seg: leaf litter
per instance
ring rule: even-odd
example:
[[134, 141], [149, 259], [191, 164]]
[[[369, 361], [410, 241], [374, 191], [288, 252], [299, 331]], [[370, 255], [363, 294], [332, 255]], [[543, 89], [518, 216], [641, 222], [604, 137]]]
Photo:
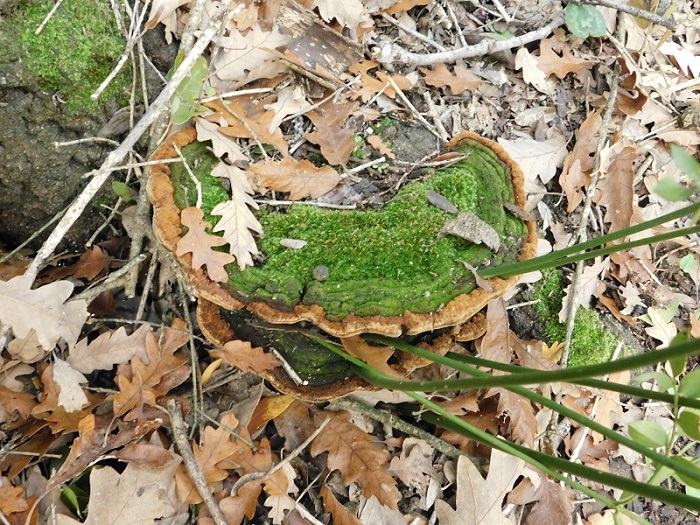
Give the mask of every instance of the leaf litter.
[[[255, 237], [264, 234], [254, 214], [256, 191], [282, 192], [291, 200], [320, 198], [350, 183], [344, 172], [364, 161], [357, 150], [359, 136], [390, 159], [397, 148], [367, 131], [384, 114], [403, 119], [417, 116], [401, 95], [407, 96], [435, 125], [456, 133], [467, 127], [498, 139], [525, 171], [529, 210], [552, 209], [549, 241], [557, 242], [574, 227], [593, 173], [607, 86], [595, 73], [619, 59], [618, 50], [607, 40], [581, 42], [560, 29], [495, 65], [479, 57], [462, 62], [388, 68], [390, 56], [351, 64], [333, 79], [345, 88], [337, 91], [308, 79], [329, 77], [309, 56], [299, 56], [304, 38], [292, 39], [274, 20], [281, 1], [273, 1], [267, 11], [250, 1], [218, 40], [206, 81], [219, 93], [248, 87], [260, 93], [210, 100], [183, 117], [195, 116], [199, 139], [211, 141], [214, 154], [222, 160], [215, 172], [230, 182], [231, 199], [213, 211], [221, 219], [212, 232], [199, 209], [183, 209], [182, 224], [189, 230], [178, 249], [214, 280], [226, 280], [226, 265], [252, 266], [257, 252]], [[109, 452], [154, 438], [167, 427], [161, 408], [168, 396], [183, 396], [180, 386], [190, 377], [190, 357], [184, 352], [189, 327], [178, 319], [158, 334], [146, 325], [136, 329], [89, 329], [87, 300], [75, 299], [75, 289], [102, 277], [118, 260], [107, 248], [87, 248], [74, 264], [53, 267], [38, 286], [0, 262], [6, 279], [0, 282], [0, 322], [7, 327], [0, 363], [0, 422], [13, 424], [17, 449], [42, 455], [63, 435], [76, 436], [68, 461], [47, 481], [49, 487], [68, 483]], [[445, 432], [440, 436], [489, 462], [487, 475], [462, 455], [457, 461], [435, 452], [431, 445], [387, 427], [362, 424], [357, 414], [296, 402], [269, 416], [288, 452], [298, 448], [324, 418], [331, 421], [303, 453], [321, 480], [322, 508], [337, 523], [401, 523], [408, 519], [425, 520], [433, 510], [441, 523], [513, 523], [503, 504], [530, 505], [525, 523], [563, 523], [571, 513], [570, 497], [558, 485], [512, 459]], [[667, 41], [660, 28], [626, 18], [629, 69], [609, 127], [615, 131], [601, 153], [601, 180], [592, 202], [599, 212], [596, 227], [613, 231], [669, 211], [673, 205], [652, 193], [663, 175], [684, 181], [665, 148], [671, 141], [688, 147], [700, 144], [698, 130], [681, 126], [670, 100], [683, 107], [699, 102], [691, 86], [698, 77], [697, 34], [682, 27]], [[265, 435], [251, 433], [232, 413], [212, 411], [216, 425], [200, 425], [200, 440], [192, 443], [198, 465], [230, 524], [267, 517], [274, 523], [291, 522], [291, 511], [300, 512], [301, 465], [290, 462], [269, 473], [283, 459]], [[596, 300], [626, 321], [641, 320], [636, 330], [665, 345], [688, 323], [697, 331], [697, 286], [693, 268], [644, 248], [596, 261], [584, 271], [584, 282], [576, 295], [569, 288], [565, 299], [587, 306]], [[491, 24], [488, 10], [469, 11], [458, 3], [446, 14], [426, 0], [332, 2], [316, 0], [306, 6], [316, 10], [321, 25], [353, 42], [396, 40], [423, 54], [459, 44], [450, 13], [468, 31], [478, 21]], [[200, 501], [180, 460], [163, 442], [152, 444], [167, 461], [157, 467], [140, 465], [132, 457], [120, 471], [108, 466], [91, 471], [86, 523], [175, 519], [186, 515], [185, 504]], [[541, 446], [543, 409], [500, 388], [448, 399], [445, 406], [478, 427], [532, 446]], [[511, 330], [502, 304], [489, 306], [490, 328], [477, 345], [485, 358], [547, 369], [559, 366], [545, 357], [543, 340], [518, 338]], [[592, 415], [598, 423], [626, 425], [648, 415], [622, 403], [619, 396], [572, 390], [563, 394], [562, 402]], [[17, 476], [29, 463], [0, 453], [1, 471], [14, 479], [0, 478], [0, 511], [16, 520], [28, 517], [31, 504]], [[599, 435], [577, 428], [565, 440], [567, 451], [585, 464], [602, 466], [613, 457], [634, 460]], [[260, 348], [236, 339], [209, 353], [229, 366], [262, 373], [279, 363]], [[168, 41], [180, 36], [189, 10], [182, 0], [153, 1], [146, 29], [162, 25]], [[498, 248], [487, 231], [472, 220], [461, 217], [444, 232]], [[392, 352], [371, 352], [362, 341], [343, 341], [348, 351], [386, 372], [392, 372]], [[92, 393], [95, 372], [109, 375], [115, 386], [110, 394]], [[610, 513], [581, 515], [582, 523], [604, 523]], [[60, 523], [78, 522], [70, 509], [59, 510]], [[363, 177], [380, 180], [385, 175], [371, 166]], [[388, 24], [382, 15], [398, 17], [404, 29]], [[699, 254], [693, 244], [685, 243], [683, 255]], [[434, 205], [449, 210], [449, 204], [432, 195]], [[30, 377], [38, 390], [37, 396], [26, 391]], [[427, 38], [410, 37], [407, 24]], [[251, 186], [246, 171], [258, 178], [258, 187]], [[321, 165], [306, 158], [315, 154], [324, 158]], [[654, 168], [637, 171], [648, 158]], [[165, 290], [168, 278], [164, 270], [160, 276]], [[678, 286], [684, 274], [691, 286]], [[565, 204], [550, 197], [559, 191]], [[281, 397], [268, 391], [265, 400]], [[116, 420], [118, 430], [102, 417]], [[209, 1], [206, 13], [218, 5]]]

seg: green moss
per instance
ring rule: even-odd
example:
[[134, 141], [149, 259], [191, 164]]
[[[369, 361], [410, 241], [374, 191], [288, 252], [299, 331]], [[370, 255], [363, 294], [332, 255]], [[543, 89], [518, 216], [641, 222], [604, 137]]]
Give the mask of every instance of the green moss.
[[[493, 152], [476, 143], [465, 144], [466, 159], [454, 166], [437, 172], [425, 182], [414, 182], [408, 185], [385, 207], [377, 211], [336, 211], [301, 205], [293, 206], [285, 213], [261, 209], [258, 217], [266, 235], [257, 242], [265, 258], [264, 264], [242, 271], [234, 264], [228, 266], [230, 291], [245, 301], [265, 301], [279, 308], [292, 308], [299, 303], [321, 305], [330, 319], [341, 319], [348, 315], [399, 315], [408, 310], [418, 313], [434, 311], [462, 293], [470, 292], [475, 286], [473, 278], [461, 261], [477, 266], [514, 261], [518, 256], [522, 240], [526, 235], [526, 225], [503, 208], [502, 201], [514, 199], [509, 175]], [[429, 204], [426, 195], [429, 190], [439, 192], [456, 205], [460, 211], [475, 213], [500, 233], [502, 246], [495, 254], [483, 245], [477, 245], [452, 236], [443, 236], [440, 232], [444, 222], [454, 216]], [[214, 225], [219, 218], [208, 215], [215, 205], [229, 197], [209, 171], [216, 160], [202, 144], [193, 144], [183, 149], [201, 182], [203, 197], [203, 211]], [[176, 201], [180, 207], [192, 204], [196, 195], [194, 185], [180, 164], [175, 164], [171, 170], [176, 189]], [[279, 244], [285, 238], [306, 240], [308, 245], [299, 250], [289, 250]], [[313, 279], [313, 270], [318, 266], [328, 266], [329, 278], [321, 283]]]
[[[62, 99], [66, 102], [65, 110], [73, 114], [81, 114], [93, 110], [99, 103], [89, 97], [116, 65], [125, 47], [125, 42], [118, 30], [109, 3], [98, 0], [82, 0], [78, 2], [65, 2], [58, 8], [40, 34], [36, 36], [35, 31], [55, 4], [54, 0], [25, 1], [18, 6], [14, 14], [5, 20], [0, 42], [6, 55], [4, 60], [20, 61], [27, 77], [25, 84], [36, 82], [42, 89], [60, 92]], [[101, 96], [100, 100], [128, 101], [131, 68], [127, 63]]]
[[[610, 359], [620, 339], [606, 329], [596, 312], [590, 309], [581, 308], [577, 311], [568, 364], [569, 367], [581, 366], [605, 362]], [[538, 314], [539, 319], [544, 325], [545, 334], [550, 344], [556, 341], [564, 341], [566, 333], [566, 325], [558, 321], [558, 317], [565, 291], [565, 287], [562, 282], [562, 273], [558, 270], [546, 270], [542, 279], [533, 286], [532, 300], [540, 300], [534, 307]]]
[[355, 133], [353, 137], [354, 141], [356, 145], [355, 149], [351, 153], [351, 157], [361, 160], [367, 159], [368, 154], [365, 149], [366, 143], [365, 139], [359, 134]]

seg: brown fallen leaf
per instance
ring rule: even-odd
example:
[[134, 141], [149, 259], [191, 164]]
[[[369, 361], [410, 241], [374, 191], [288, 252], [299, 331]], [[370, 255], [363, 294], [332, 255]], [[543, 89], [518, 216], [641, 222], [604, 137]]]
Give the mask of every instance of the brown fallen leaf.
[[29, 506], [25, 498], [25, 488], [22, 486], [13, 486], [9, 479], [3, 476], [0, 476], [0, 512], [5, 516], [9, 518], [12, 514], [20, 513], [28, 510]]
[[434, 505], [440, 523], [467, 525], [510, 525], [511, 521], [502, 513], [502, 504], [503, 500], [523, 471], [524, 461], [493, 448], [491, 455], [491, 460], [487, 477], [483, 478], [476, 467], [464, 456], [460, 456], [457, 463], [457, 487], [456, 510], [443, 500], [437, 500]]
[[88, 399], [80, 384], [88, 382], [87, 378], [81, 373], [73, 369], [66, 361], [56, 358], [53, 365], [53, 379], [59, 389], [58, 400], [58, 405], [64, 408], [68, 412], [74, 412], [78, 411], [88, 404]]
[[[174, 473], [181, 461], [180, 457], [172, 453], [171, 459], [163, 468], [140, 467], [130, 462], [121, 473], [109, 466], [92, 470], [90, 474], [90, 496], [87, 509], [87, 518], [83, 523], [87, 525], [95, 525], [107, 523], [130, 523], [155, 524], [165, 518], [175, 518], [179, 504], [174, 492]], [[62, 516], [60, 523], [67, 525], [81, 523], [68, 516]]]
[[252, 165], [247, 171], [259, 178], [259, 185], [269, 190], [289, 193], [289, 200], [298, 200], [307, 197], [318, 198], [337, 186], [340, 176], [337, 171], [330, 166], [317, 167], [307, 160], [298, 161], [290, 157], [285, 157], [280, 161], [266, 160]]
[[446, 65], [442, 62], [438, 62], [434, 65], [432, 70], [421, 66], [419, 70], [423, 73], [426, 84], [436, 87], [449, 87], [452, 95], [458, 95], [467, 90], [475, 90], [482, 81], [476, 75], [467, 68], [459, 64], [454, 67], [454, 74], [449, 71]]
[[593, 63], [587, 60], [578, 58], [573, 56], [566, 42], [562, 40], [559, 37], [555, 36], [540, 41], [540, 55], [536, 59], [538, 67], [548, 76], [554, 74], [560, 79], [564, 79], [568, 73], [577, 73], [586, 68], [592, 67]]
[[115, 364], [126, 363], [135, 356], [139, 356], [142, 360], [148, 361], [145, 345], [146, 335], [151, 329], [146, 325], [144, 325], [128, 336], [124, 327], [120, 327], [116, 331], [102, 333], [98, 337], [88, 344], [87, 338], [81, 339], [71, 351], [66, 361], [76, 370], [85, 374], [89, 374], [96, 370], [111, 370]]
[[330, 489], [327, 484], [323, 483], [319, 491], [319, 494], [323, 500], [324, 508], [332, 517], [334, 525], [362, 525], [362, 522], [351, 512], [345, 506], [340, 503]]
[[96, 278], [107, 269], [114, 259], [98, 246], [94, 246], [90, 249], [86, 250], [75, 264], [67, 266], [54, 268], [48, 272], [52, 279], [62, 279], [68, 276], [73, 276], [78, 279], [84, 278], [90, 281]]
[[226, 343], [222, 348], [211, 351], [212, 357], [224, 359], [229, 365], [236, 367], [246, 372], [251, 372], [262, 373], [283, 365], [273, 354], [266, 353], [262, 347], [253, 347], [249, 341], [235, 340]]
[[26, 338], [32, 330], [35, 330], [40, 345], [46, 350], [51, 350], [61, 338], [71, 347], [75, 345], [88, 315], [86, 302], [82, 300], [67, 301], [75, 287], [69, 281], [56, 281], [35, 289], [31, 288], [33, 281], [32, 276], [21, 275], [6, 281], [0, 281], [0, 322], [11, 327], [15, 337]]
[[537, 485], [533, 484], [529, 477], [525, 477], [508, 496], [507, 501], [512, 504], [523, 505], [536, 502], [526, 519], [525, 525], [558, 525], [564, 523], [571, 523], [571, 514], [574, 510], [571, 501], [571, 495], [567, 491], [565, 487], [549, 479], [540, 479]]
[[258, 498], [262, 491], [262, 479], [253, 479], [242, 485], [234, 495], [223, 498], [219, 503], [220, 508], [228, 523], [232, 525], [239, 525], [245, 516], [251, 521], [256, 514]]
[[181, 210], [181, 221], [188, 229], [187, 233], [178, 241], [176, 255], [181, 256], [187, 253], [192, 253], [192, 268], [198, 269], [206, 265], [208, 277], [214, 282], [228, 282], [228, 274], [225, 269], [225, 265], [235, 262], [236, 258], [229, 253], [212, 249], [227, 244], [226, 239], [206, 232], [211, 228], [211, 224], [205, 221], [203, 211], [195, 207], [189, 207]]
[[215, 155], [222, 159], [227, 155], [229, 163], [233, 164], [239, 161], [246, 161], [247, 159], [242, 149], [234, 139], [220, 132], [220, 127], [217, 123], [211, 122], [201, 117], [195, 117], [195, 121], [197, 132], [197, 140], [200, 142], [210, 141]]
[[41, 381], [43, 385], [43, 390], [40, 399], [40, 403], [33, 408], [32, 415], [36, 418], [49, 422], [53, 433], [66, 432], [73, 432], [77, 430], [82, 420], [91, 413], [93, 408], [102, 397], [91, 393], [85, 393], [87, 400], [87, 404], [82, 408], [70, 411], [66, 410], [59, 400], [61, 389], [60, 385], [55, 382], [54, 375], [54, 369], [53, 365], [48, 365], [41, 374]]
[[390, 377], [399, 378], [404, 377], [387, 363], [388, 359], [394, 354], [394, 349], [390, 347], [371, 345], [364, 340], [360, 335], [340, 339], [344, 348], [349, 354], [362, 360], [378, 371]]
[[[25, 363], [34, 363], [41, 360], [45, 357], [47, 352], [40, 344], [35, 330], [33, 328], [25, 338], [16, 338], [10, 341], [7, 346], [8, 352], [11, 356]], [[0, 380], [0, 384], [4, 384], [6, 381]]]
[[333, 470], [340, 470], [343, 482], [347, 485], [356, 481], [366, 498], [376, 496], [381, 504], [396, 510], [401, 496], [397, 488], [397, 482], [386, 470], [391, 456], [386, 449], [376, 444], [374, 437], [362, 431], [349, 421], [350, 415], [347, 411], [334, 412], [320, 411], [316, 415], [316, 419], [329, 417], [330, 421], [320, 434], [312, 442], [310, 451], [313, 457], [328, 451], [328, 469]]
[[270, 133], [269, 128], [275, 116], [275, 112], [271, 110], [264, 111], [256, 107], [253, 101], [235, 100], [225, 104], [218, 100], [208, 102], [204, 105], [215, 111], [213, 115], [206, 117], [207, 120], [218, 123], [222, 117], [229, 125], [218, 129], [219, 133], [229, 137], [253, 139], [259, 140], [264, 144], [270, 144], [276, 148], [284, 155], [288, 155], [288, 145], [281, 130], [277, 127]]
[[487, 391], [487, 396], [499, 394], [498, 413], [501, 415], [506, 414], [509, 418], [509, 427], [514, 440], [530, 448], [534, 446], [535, 439], [538, 433], [534, 407], [530, 401], [521, 396], [502, 388], [493, 388]]
[[316, 131], [311, 133], [304, 133], [305, 137], [310, 141], [320, 146], [322, 154], [329, 164], [336, 164], [345, 165], [348, 161], [352, 152], [356, 146], [353, 129], [344, 127], [351, 113], [359, 107], [358, 102], [335, 103], [330, 99], [315, 110], [309, 111], [306, 115], [316, 127]]
[[606, 176], [600, 179], [598, 183], [595, 201], [606, 208], [605, 221], [611, 223], [610, 233], [615, 232], [630, 226], [632, 221], [632, 216], [635, 210], [634, 199], [635, 195], [634, 182], [637, 167], [638, 155], [636, 146], [629, 145], [617, 150], [607, 170]]
[[379, 135], [372, 134], [367, 136], [366, 139], [367, 143], [369, 144], [381, 154], [391, 159], [395, 159], [395, 155], [392, 150], [384, 141]]
[[223, 237], [229, 244], [229, 251], [236, 259], [241, 270], [254, 264], [252, 256], [259, 252], [252, 232], [262, 234], [262, 227], [251, 210], [259, 208], [251, 196], [253, 191], [244, 174], [239, 168], [220, 162], [212, 171], [213, 176], [229, 179], [231, 189], [231, 200], [217, 204], [212, 211], [212, 215], [218, 215], [222, 217], [214, 228], [213, 232], [223, 232]]
[[186, 325], [181, 319], [174, 319], [172, 329], [166, 328], [164, 336], [159, 340], [151, 331], [146, 336], [146, 350], [148, 358], [148, 363], [136, 355], [128, 364], [119, 365], [116, 380], [120, 391], [114, 395], [113, 408], [116, 416], [121, 416], [135, 408], [141, 408], [145, 405], [156, 406], [157, 398], [165, 395], [173, 388], [186, 380], [190, 374], [189, 359], [186, 354], [177, 352], [189, 339], [186, 331]]
[[[214, 483], [222, 481], [228, 477], [228, 472], [217, 465], [232, 456], [237, 448], [231, 438], [231, 434], [227, 429], [236, 427], [238, 423], [231, 414], [227, 414], [221, 421], [222, 426], [215, 428], [211, 426], [205, 426], [201, 434], [200, 440], [192, 443], [193, 453], [202, 474], [213, 492]], [[178, 469], [176, 477], [176, 486], [178, 497], [181, 501], [189, 505], [198, 504], [203, 501], [190, 479], [185, 468], [182, 464]]]

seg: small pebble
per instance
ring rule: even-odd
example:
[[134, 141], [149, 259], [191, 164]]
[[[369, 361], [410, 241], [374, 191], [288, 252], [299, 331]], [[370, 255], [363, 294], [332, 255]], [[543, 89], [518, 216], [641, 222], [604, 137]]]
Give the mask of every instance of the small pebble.
[[280, 240], [280, 245], [286, 248], [296, 250], [303, 248], [308, 242], [304, 240], [293, 239], [289, 239], [285, 238], [285, 239]]
[[313, 274], [312, 274], [314, 279], [320, 282], [327, 280], [329, 276], [329, 270], [327, 266], [320, 265], [313, 269]]

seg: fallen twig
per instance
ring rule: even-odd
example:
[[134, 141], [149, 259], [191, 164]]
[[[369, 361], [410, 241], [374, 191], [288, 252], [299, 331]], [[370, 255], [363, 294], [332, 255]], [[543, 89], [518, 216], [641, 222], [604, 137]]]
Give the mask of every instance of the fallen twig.
[[382, 18], [396, 27], [408, 34], [434, 47], [440, 51], [446, 51], [446, 48], [428, 37], [419, 32], [412, 29], [389, 15], [385, 13], [382, 13]]
[[105, 280], [100, 284], [84, 290], [75, 296], [72, 300], [84, 300], [89, 303], [102, 293], [106, 291], [118, 288], [123, 286], [128, 276], [126, 275], [130, 272], [147, 258], [147, 254], [141, 254], [133, 259], [117, 270], [109, 274]]
[[35, 31], [35, 35], [39, 35], [60, 6], [64, 0], [58, 0], [46, 16], [39, 26]]
[[[456, 458], [464, 454], [457, 448], [430, 433], [407, 422], [387, 411], [374, 408], [362, 402], [348, 397], [333, 400], [333, 403], [344, 408], [365, 414], [379, 422], [390, 426], [400, 431], [424, 440], [437, 451], [442, 453], [449, 457]], [[478, 461], [478, 458], [469, 458], [473, 461]]]
[[391, 71], [395, 62], [407, 65], [427, 66], [437, 63], [451, 63], [457, 60], [490, 54], [522, 46], [528, 43], [540, 40], [548, 35], [555, 29], [564, 24], [564, 13], [560, 12], [549, 24], [537, 30], [519, 36], [504, 40], [491, 40], [487, 39], [477, 44], [443, 52], [424, 54], [412, 53], [400, 46], [389, 42], [381, 42], [373, 52], [373, 57]]
[[169, 414], [175, 443], [179, 452], [183, 459], [184, 464], [189, 476], [208, 509], [216, 525], [227, 525], [226, 519], [218, 504], [212, 494], [191, 448], [182, 414], [181, 406], [178, 401], [174, 399], [170, 399], [167, 404], [167, 410]]
[[330, 421], [330, 418], [326, 418], [314, 431], [309, 437], [282, 460], [277, 463], [265, 472], [255, 472], [247, 474], [238, 479], [231, 490], [231, 495], [236, 496], [240, 488], [248, 482], [260, 479], [268, 479], [276, 472], [306, 449], [306, 448], [322, 431]]

